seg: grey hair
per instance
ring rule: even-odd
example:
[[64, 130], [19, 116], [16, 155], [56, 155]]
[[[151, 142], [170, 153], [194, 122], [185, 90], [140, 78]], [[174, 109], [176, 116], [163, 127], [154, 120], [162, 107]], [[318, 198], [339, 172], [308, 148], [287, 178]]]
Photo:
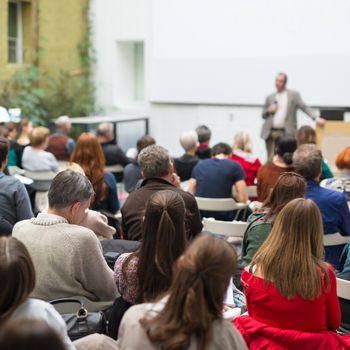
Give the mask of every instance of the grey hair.
[[191, 149], [197, 145], [198, 141], [198, 136], [196, 132], [194, 131], [186, 131], [188, 132], [183, 132], [180, 137], [180, 143], [186, 152], [187, 151]]
[[316, 145], [312, 144], [303, 144], [297, 148], [293, 155], [293, 163], [295, 171], [307, 179], [316, 179], [320, 174], [322, 163], [322, 155], [321, 151], [317, 149]]
[[248, 133], [244, 131], [240, 131], [234, 135], [233, 144], [232, 148], [234, 149], [232, 150], [241, 150], [248, 153], [252, 152], [252, 144], [251, 139]]
[[209, 142], [211, 137], [211, 132], [209, 128], [205, 125], [199, 125], [195, 130], [198, 136], [198, 139], [200, 143], [202, 143]]
[[62, 209], [67, 207], [75, 202], [83, 202], [91, 198], [95, 194], [91, 183], [86, 176], [80, 173], [73, 171], [69, 170], [65, 170], [57, 174], [54, 178], [51, 184], [48, 194], [49, 207], [52, 208]]
[[169, 170], [170, 160], [169, 154], [167, 150], [161, 146], [157, 145], [152, 145], [145, 148], [139, 153], [138, 158], [138, 162], [145, 178], [158, 178], [166, 176], [169, 174]]
[[71, 121], [69, 117], [67, 116], [61, 116], [57, 118], [55, 122], [55, 126], [58, 128], [60, 128], [64, 127], [69, 126], [71, 125]]
[[100, 124], [99, 124], [97, 128], [97, 135], [100, 136], [105, 136], [111, 134], [113, 134], [113, 125], [114, 124], [105, 122]]

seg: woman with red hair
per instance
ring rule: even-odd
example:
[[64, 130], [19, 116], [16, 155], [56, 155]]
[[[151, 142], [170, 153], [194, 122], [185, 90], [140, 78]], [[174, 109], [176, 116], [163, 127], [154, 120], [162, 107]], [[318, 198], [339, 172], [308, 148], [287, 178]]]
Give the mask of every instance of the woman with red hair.
[[79, 164], [92, 184], [95, 192], [95, 197], [91, 204], [91, 209], [99, 211], [105, 211], [114, 214], [119, 210], [119, 202], [117, 192], [117, 185], [113, 174], [105, 171], [105, 156], [96, 136], [90, 133], [82, 133], [78, 139], [73, 153], [71, 157], [71, 161]]

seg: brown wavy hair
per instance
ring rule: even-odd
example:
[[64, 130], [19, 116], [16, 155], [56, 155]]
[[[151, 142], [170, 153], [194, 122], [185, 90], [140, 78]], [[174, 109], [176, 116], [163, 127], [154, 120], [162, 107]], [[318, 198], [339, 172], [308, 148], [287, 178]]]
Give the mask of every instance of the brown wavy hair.
[[7, 237], [3, 235], [0, 239], [0, 280], [2, 281], [2, 285], [0, 289], [0, 326], [9, 318], [19, 305], [26, 300], [34, 289], [35, 285], [36, 277], [34, 266], [31, 258], [27, 249], [22, 242], [11, 236]]
[[143, 224], [142, 225], [142, 239], [140, 249], [129, 256], [123, 265], [122, 272], [127, 279], [126, 273], [127, 265], [134, 254], [138, 257], [138, 264], [137, 273], [139, 285], [137, 300], [138, 302], [151, 301], [158, 297], [163, 293], [167, 291], [171, 284], [173, 273], [173, 265], [185, 250], [187, 243], [185, 224], [185, 204], [180, 194], [174, 191], [168, 190], [163, 190], [155, 193], [150, 197], [146, 205]]
[[213, 321], [222, 319], [222, 310], [224, 297], [231, 277], [235, 272], [237, 264], [237, 257], [234, 248], [222, 239], [207, 235], [200, 235], [191, 244], [178, 262], [177, 267], [169, 292], [169, 296], [165, 306], [155, 317], [151, 318], [147, 315], [139, 321], [146, 330], [147, 335], [151, 342], [163, 350], [178, 349], [185, 349], [189, 346], [192, 336], [196, 337], [197, 350], [206, 350], [213, 337], [212, 328]]
[[299, 296], [308, 300], [312, 300], [321, 294], [324, 275], [327, 288], [330, 282], [327, 265], [323, 260], [323, 227], [321, 214], [317, 206], [312, 200], [308, 199], [299, 198], [291, 201], [280, 212], [268, 237], [256, 253], [252, 260], [252, 265], [256, 264], [256, 273], [264, 278], [267, 285], [271, 281], [281, 294], [285, 297], [289, 299]]
[[107, 185], [104, 180], [105, 169], [105, 165], [106, 161], [102, 148], [96, 136], [90, 133], [82, 133], [79, 137], [77, 141], [72, 155], [70, 161], [79, 164], [84, 171], [85, 174], [92, 184], [95, 192], [95, 196], [91, 203], [91, 206], [103, 200], [107, 197], [108, 193], [108, 189]]
[[266, 200], [263, 204], [262, 209], [267, 211], [267, 215], [263, 218], [267, 219], [273, 215], [277, 215], [283, 208], [287, 203], [296, 198], [300, 198], [304, 197], [305, 192], [307, 183], [304, 177], [294, 172], [283, 172], [279, 176], [275, 185], [270, 194]]

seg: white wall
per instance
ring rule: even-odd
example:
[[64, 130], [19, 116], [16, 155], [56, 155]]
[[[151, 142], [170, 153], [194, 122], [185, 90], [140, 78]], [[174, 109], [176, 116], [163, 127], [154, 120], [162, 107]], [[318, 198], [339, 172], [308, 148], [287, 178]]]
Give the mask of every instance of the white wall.
[[[240, 130], [247, 130], [253, 138], [254, 151], [264, 160], [266, 156], [264, 144], [259, 135], [262, 124], [261, 107], [245, 107], [196, 104], [165, 104], [150, 103], [151, 69], [151, 55], [153, 46], [152, 37], [152, 0], [93, 0], [91, 8], [94, 37], [93, 39], [96, 52], [96, 60], [95, 78], [97, 89], [97, 101], [99, 106], [103, 107], [105, 113], [114, 114], [133, 111], [148, 115], [150, 120], [150, 132], [156, 139], [158, 143], [169, 149], [171, 155], [178, 156], [183, 152], [178, 142], [179, 137], [182, 131], [193, 129], [200, 124], [207, 124], [212, 130], [212, 145], [220, 141], [231, 143], [234, 133]], [[130, 44], [136, 41], [143, 41], [145, 46], [145, 102], [133, 101], [131, 92], [133, 83], [131, 66], [133, 59]], [[266, 90], [261, 97], [261, 103], [264, 103], [265, 95], [273, 91], [273, 84], [274, 76], [271, 76]], [[300, 126], [307, 123], [312, 125], [311, 120], [301, 113], [298, 117]]]

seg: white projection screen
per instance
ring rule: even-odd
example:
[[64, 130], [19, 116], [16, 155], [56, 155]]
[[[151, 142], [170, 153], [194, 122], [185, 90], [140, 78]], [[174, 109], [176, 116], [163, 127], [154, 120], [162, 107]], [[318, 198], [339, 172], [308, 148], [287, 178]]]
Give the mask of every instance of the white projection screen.
[[288, 87], [299, 90], [307, 103], [314, 106], [350, 107], [350, 0], [152, 0], [151, 37], [149, 50], [150, 74], [150, 98], [151, 102], [254, 105], [261, 105], [266, 95], [274, 90], [274, 79], [277, 72], [286, 72], [289, 77]]

